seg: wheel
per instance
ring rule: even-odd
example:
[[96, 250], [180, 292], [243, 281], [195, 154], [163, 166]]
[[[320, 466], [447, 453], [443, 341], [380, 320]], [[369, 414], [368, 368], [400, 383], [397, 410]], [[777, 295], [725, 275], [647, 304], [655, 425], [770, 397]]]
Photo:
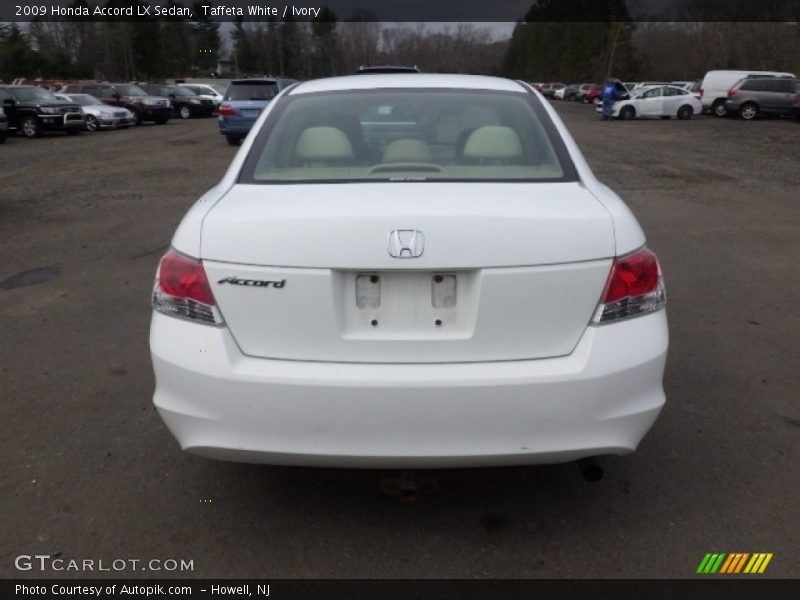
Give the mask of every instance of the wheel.
[[178, 116], [182, 119], [187, 119], [191, 118], [191, 110], [188, 105], [182, 105], [178, 110]]
[[81, 132], [81, 130], [77, 129], [69, 129], [65, 131], [68, 136], [75, 136], [80, 134]]
[[227, 141], [229, 145], [236, 146], [240, 146], [242, 142], [242, 138], [236, 136], [232, 136], [228, 135], [230, 136], [226, 136]]
[[88, 131], [97, 131], [99, 128], [99, 123], [96, 117], [92, 115], [87, 115], [85, 119], [85, 126]]
[[41, 130], [38, 119], [33, 116], [25, 116], [21, 122], [20, 129], [24, 136], [30, 138], [35, 138], [40, 136]]
[[620, 110], [619, 114], [619, 118], [623, 120], [630, 120], [634, 118], [636, 114], [635, 109], [631, 106], [625, 106]]
[[143, 121], [142, 116], [138, 111], [134, 111], [135, 121], [135, 126], [138, 126], [142, 125]]
[[755, 118], [758, 114], [758, 108], [756, 104], [752, 103], [746, 103], [740, 107], [739, 112], [739, 116], [744, 120], [751, 120]]
[[585, 96], [580, 100], [585, 104], [589, 104], [590, 102], [589, 98], [586, 96]]
[[712, 106], [712, 112], [715, 116], [722, 117], [727, 116], [727, 110], [724, 103], [725, 101], [721, 99], [716, 100]]
[[679, 108], [677, 113], [677, 117], [682, 120], [686, 120], [690, 119], [693, 115], [693, 108], [688, 105], [684, 105]]
[[168, 117], [164, 118], [165, 117], [163, 117], [156, 119], [154, 122], [158, 125], [163, 125], [167, 123], [169, 119]]
[[596, 106], [601, 104], [601, 98], [599, 97], [595, 97], [592, 102]]

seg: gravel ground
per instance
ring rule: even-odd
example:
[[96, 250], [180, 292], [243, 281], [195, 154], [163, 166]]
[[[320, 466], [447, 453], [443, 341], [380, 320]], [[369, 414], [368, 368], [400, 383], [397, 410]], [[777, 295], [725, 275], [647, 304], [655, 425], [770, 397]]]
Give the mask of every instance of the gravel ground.
[[[671, 345], [666, 377], [668, 405], [635, 455], [605, 460], [606, 477], [601, 483], [584, 483], [574, 465], [438, 474], [439, 489], [408, 505], [378, 490], [381, 474], [274, 468], [209, 461], [182, 454], [151, 406], [153, 380], [148, 351], [149, 295], [156, 264], [186, 208], [221, 176], [234, 153], [209, 119], [67, 138], [55, 135], [32, 141], [12, 137], [0, 150], [0, 385], [5, 427], [0, 442], [2, 515], [0, 546], [0, 576], [55, 576], [59, 572], [15, 571], [13, 560], [18, 554], [51, 554], [67, 559], [191, 559], [195, 569], [184, 576], [333, 577], [690, 577], [707, 551], [776, 553], [765, 575], [789, 577], [800, 574], [800, 532], [795, 521], [800, 498], [800, 368], [800, 315], [798, 174], [800, 122], [764, 120], [749, 123], [708, 117], [684, 121], [601, 122], [590, 107], [562, 103], [557, 106], [596, 173], [630, 203], [662, 262], [668, 284]], [[119, 575], [143, 576], [165, 574], [127, 570]], [[17, 286], [38, 276], [49, 280], [37, 285]], [[51, 269], [7, 280], [14, 275], [46, 267]]]

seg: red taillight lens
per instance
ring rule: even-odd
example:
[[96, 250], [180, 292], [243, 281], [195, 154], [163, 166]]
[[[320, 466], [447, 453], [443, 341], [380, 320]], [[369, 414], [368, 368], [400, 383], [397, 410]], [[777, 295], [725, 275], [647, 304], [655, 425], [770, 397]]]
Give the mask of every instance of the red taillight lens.
[[222, 324], [223, 320], [216, 307], [216, 303], [205, 272], [201, 262], [170, 250], [160, 260], [152, 301], [154, 309], [165, 314], [212, 324]]
[[218, 114], [222, 116], [231, 116], [237, 113], [234, 107], [227, 105], [220, 105], [218, 110]]
[[212, 306], [215, 302], [204, 270], [200, 262], [181, 255], [171, 250], [161, 260], [159, 267], [159, 278], [158, 282], [162, 292], [176, 298], [191, 299]]
[[731, 97], [737, 94], [738, 90], [735, 88], [730, 88], [728, 91], [728, 97]]
[[659, 271], [656, 255], [645, 248], [634, 254], [615, 259], [603, 299], [603, 303], [613, 302], [629, 296], [636, 296], [654, 291], [658, 285]]
[[666, 297], [658, 261], [655, 255], [646, 247], [636, 252], [615, 259], [600, 304], [597, 321], [602, 322], [654, 312], [665, 305]]

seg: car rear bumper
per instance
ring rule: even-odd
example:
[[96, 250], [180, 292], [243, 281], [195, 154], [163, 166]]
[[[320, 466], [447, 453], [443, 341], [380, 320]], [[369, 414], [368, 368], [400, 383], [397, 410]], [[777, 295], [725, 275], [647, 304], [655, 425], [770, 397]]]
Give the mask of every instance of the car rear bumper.
[[227, 328], [201, 325], [153, 313], [150, 342], [156, 380], [154, 404], [183, 449], [205, 457], [267, 464], [369, 468], [430, 468], [493, 466], [565, 462], [588, 456], [632, 453], [656, 419], [665, 401], [662, 383], [668, 340], [666, 314], [662, 312], [600, 327], [589, 326], [572, 355], [551, 359], [481, 363], [433, 364], [371, 364], [308, 362], [251, 358], [241, 353]]
[[737, 100], [726, 100], [724, 104], [726, 110], [737, 114], [741, 106], [741, 102]]
[[255, 122], [255, 119], [249, 120], [237, 119], [236, 121], [232, 121], [218, 117], [218, 122], [221, 134], [228, 136], [236, 136], [245, 137], [249, 132]]

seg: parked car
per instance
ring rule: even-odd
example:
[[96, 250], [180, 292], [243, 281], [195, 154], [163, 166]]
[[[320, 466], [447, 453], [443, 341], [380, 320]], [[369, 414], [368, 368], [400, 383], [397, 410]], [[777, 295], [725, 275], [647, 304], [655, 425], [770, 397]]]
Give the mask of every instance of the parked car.
[[722, 117], [727, 114], [726, 103], [729, 89], [741, 79], [755, 76], [762, 77], [785, 77], [794, 79], [795, 75], [790, 73], [771, 71], [716, 70], [711, 70], [703, 78], [700, 85], [701, 100], [705, 110], [712, 112], [716, 116]]
[[792, 116], [794, 103], [800, 95], [800, 80], [787, 78], [761, 77], [749, 77], [741, 80], [732, 86], [728, 93], [728, 98], [725, 103], [726, 111], [738, 115], [745, 120], [751, 120], [762, 114], [773, 116]]
[[202, 98], [210, 99], [214, 106], [214, 110], [216, 110], [224, 97], [224, 87], [222, 90], [218, 89], [213, 86], [208, 84], [190, 83], [181, 83], [180, 86], [188, 89]]
[[586, 83], [584, 84], [580, 84], [576, 93], [575, 98], [576, 101], [582, 102], [585, 95], [591, 88], [595, 84]]
[[569, 84], [564, 88], [563, 93], [563, 100], [568, 101], [577, 101], [579, 92], [581, 86], [577, 84]]
[[600, 103], [602, 98], [603, 88], [604, 86], [600, 84], [591, 84], [584, 92], [581, 98], [582, 102], [587, 104], [591, 103], [596, 104]]
[[550, 83], [547, 88], [542, 91], [542, 93], [545, 97], [549, 99], [553, 99], [558, 91], [563, 89], [567, 86], [562, 83]]
[[[664, 286], [659, 264], [634, 216], [618, 196], [597, 181], [560, 119], [527, 84], [500, 78], [467, 75], [395, 74], [337, 77], [300, 83], [273, 100], [223, 177], [184, 217], [156, 271], [149, 343], [155, 375], [154, 406], [184, 450], [211, 458], [288, 465], [391, 468], [466, 467], [564, 462], [597, 455], [632, 453], [660, 413], [665, 399], [662, 380], [668, 344]], [[403, 115], [390, 129], [372, 120], [374, 114]], [[419, 132], [448, 129], [447, 137], [426, 138]]]
[[8, 122], [7, 117], [2, 106], [0, 106], [0, 143], [4, 143], [6, 141], [8, 130]]
[[[664, 86], [654, 86], [647, 88], [639, 88], [633, 91], [630, 98], [621, 100], [614, 103], [612, 116], [625, 120], [641, 117], [659, 117], [667, 119], [674, 116], [680, 119], [690, 119], [693, 115], [702, 113], [702, 104], [687, 89], [669, 85]], [[597, 112], [602, 112], [602, 106], [597, 106]]]
[[181, 85], [157, 84], [140, 84], [139, 85], [148, 94], [169, 98], [175, 115], [182, 119], [187, 119], [197, 117], [210, 117], [213, 113], [215, 109], [214, 100], [202, 97], [186, 87]]
[[89, 131], [93, 131], [123, 127], [136, 124], [136, 117], [132, 112], [122, 107], [113, 107], [88, 94], [56, 94], [57, 98], [79, 105], [84, 116], [85, 128]]
[[272, 99], [285, 88], [292, 84], [296, 80], [285, 78], [254, 78], [250, 79], [240, 79], [231, 81], [218, 111], [218, 122], [220, 131], [226, 138], [229, 144], [236, 146], [246, 137], [253, 124]]
[[[583, 102], [598, 105], [602, 103], [602, 97], [605, 86], [605, 84], [592, 84], [583, 96]], [[614, 83], [616, 92], [616, 100], [624, 100], [630, 98], [630, 92], [624, 84], [620, 81], [614, 79]]]
[[100, 82], [96, 81], [81, 81], [66, 85], [60, 92], [65, 94], [82, 93], [89, 94], [112, 106], [124, 107], [132, 112], [136, 119], [136, 125], [149, 121], [162, 125], [168, 122], [172, 114], [169, 98], [149, 95], [137, 85], [133, 84]]
[[79, 134], [84, 128], [84, 120], [80, 107], [74, 103], [58, 99], [52, 92], [33, 86], [17, 86], [1, 85], [0, 90], [0, 104], [3, 108], [8, 122], [8, 129], [13, 132], [20, 132], [28, 138], [34, 138], [40, 136], [43, 131], [62, 131], [69, 135]]

